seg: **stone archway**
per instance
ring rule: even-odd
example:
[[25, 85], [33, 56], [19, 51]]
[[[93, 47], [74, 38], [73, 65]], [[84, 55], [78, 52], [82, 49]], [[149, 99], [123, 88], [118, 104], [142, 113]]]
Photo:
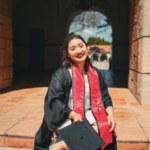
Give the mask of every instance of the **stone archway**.
[[100, 57], [100, 61], [107, 61], [107, 59], [108, 59], [106, 54], [102, 54]]
[[[70, 15], [69, 17], [68, 15], [66, 26], [66, 31], [65, 29], [66, 33], [66, 37], [68, 35], [69, 27], [71, 23], [75, 17], [85, 11], [83, 10], [77, 10], [77, 9], [73, 11]], [[110, 18], [109, 14], [107, 14], [104, 10], [97, 7], [98, 6], [94, 6], [92, 7], [87, 11], [96, 11], [103, 14], [104, 15], [108, 18], [110, 22], [112, 27], [112, 31], [113, 31], [113, 27], [111, 18]]]
[[[44, 43], [45, 61], [44, 59], [45, 70], [54, 70], [58, 68], [61, 64], [61, 55], [60, 48], [65, 38], [68, 31], [69, 22], [71, 22], [71, 19], [75, 17], [75, 16], [83, 11], [77, 9], [77, 8], [73, 7], [70, 0], [66, 0], [64, 4], [64, 0], [58, 0], [54, 1], [48, 0], [33, 0], [29, 1], [19, 0], [13, 0], [13, 9], [9, 4], [5, 4], [10, 8], [8, 9], [3, 9], [2, 15], [2, 22], [4, 21], [3, 15], [7, 17], [7, 11], [11, 12], [11, 7], [13, 11], [13, 42], [14, 40], [13, 46], [13, 50], [14, 60], [7, 58], [7, 63], [9, 63], [8, 70], [4, 69], [5, 65], [1, 64], [1, 70], [8, 75], [1, 77], [0, 82], [2, 86], [5, 79], [5, 85], [12, 85], [12, 73], [14, 69], [22, 70], [24, 71], [28, 70], [28, 50], [29, 46], [28, 39], [28, 32], [29, 28], [43, 28], [45, 31]], [[128, 70], [128, 55], [129, 27], [128, 29], [129, 19], [128, 15], [129, 7], [129, 0], [121, 0], [108, 1], [104, 0], [99, 1], [97, 0], [95, 5], [89, 10], [98, 11], [104, 14], [110, 21], [112, 25], [113, 35], [113, 56], [112, 54], [113, 62], [113, 70]], [[11, 21], [9, 22], [6, 18], [7, 22], [5, 24], [1, 23], [1, 28], [7, 24], [9, 24], [7, 31], [11, 30], [12, 26], [11, 25]], [[4, 64], [4, 54], [0, 56], [0, 62]], [[8, 38], [3, 38], [3, 34], [1, 36], [2, 41]], [[5, 48], [2, 46], [0, 51], [4, 51]], [[13, 61], [13, 67], [11, 66]], [[11, 32], [7, 35], [9, 36]], [[9, 57], [13, 57], [9, 55]], [[3, 90], [3, 86], [1, 87]]]
[[[63, 1], [65, 0], [57, 0], [53, 1], [49, 0], [44, 1], [38, 0], [25, 1], [23, 0], [13, 0], [13, 17], [11, 13], [12, 11], [12, 5], [11, 1], [4, 1], [0, 2], [2, 8], [0, 13], [1, 19], [1, 33], [0, 37], [1, 41], [0, 53], [0, 89], [6, 88], [12, 85], [13, 77], [13, 68], [15, 68], [17, 63], [19, 69], [26, 70], [28, 69], [28, 28], [45, 28], [45, 40], [44, 38], [45, 46], [45, 70], [53, 70], [58, 68], [61, 63], [60, 48], [68, 31], [69, 22], [79, 13], [84, 12], [72, 6], [71, 1], [69, 0]], [[129, 70], [129, 66], [130, 68], [130, 73], [129, 82], [131, 91], [133, 91], [134, 95], [138, 94], [137, 90], [134, 91], [132, 85], [133, 80], [131, 80], [134, 75], [136, 79], [134, 83], [134, 87], [137, 87], [136, 80], [140, 82], [145, 89], [147, 89], [147, 81], [145, 86], [143, 82], [149, 80], [149, 68], [147, 67], [149, 63], [149, 59], [146, 55], [145, 59], [148, 61], [143, 60], [144, 57], [138, 55], [148, 54], [149, 50], [148, 45], [149, 36], [149, 22], [147, 22], [149, 17], [147, 14], [149, 6], [147, 1], [112, 0], [114, 1], [99, 0], [101, 1], [96, 0], [95, 6], [93, 6], [90, 10], [98, 11], [104, 14], [110, 21], [112, 25], [113, 35], [113, 40], [112, 69], [117, 71], [124, 70]], [[129, 8], [130, 10], [130, 21], [134, 20], [136, 22], [130, 22], [130, 37], [129, 35]], [[130, 38], [130, 66], [129, 65], [129, 36]], [[13, 39], [12, 36], [12, 24], [11, 26], [12, 18], [13, 18]], [[12, 50], [12, 38], [14, 41], [13, 46], [13, 53]], [[145, 49], [142, 53], [138, 50]], [[142, 98], [137, 96], [140, 102]], [[144, 16], [138, 19], [137, 16], [142, 16], [140, 15]], [[12, 53], [14, 54], [14, 61], [11, 59], [13, 58]], [[137, 45], [140, 46], [137, 51]], [[140, 96], [144, 94], [140, 92]], [[141, 74], [137, 75], [139, 71]], [[12, 68], [12, 62], [14, 63]], [[142, 48], [145, 46], [147, 48]], [[136, 63], [140, 61], [140, 63]]]
[[[100, 61], [104, 61], [102, 59], [105, 59], [107, 62], [107, 59], [110, 57], [106, 58], [108, 57], [104, 54], [104, 56], [103, 53], [100, 52], [105, 51], [103, 52], [108, 53], [107, 55], [109, 55], [109, 52], [110, 51], [112, 50], [109, 48], [107, 48], [111, 45], [98, 45], [102, 47], [93, 50], [93, 52], [89, 52], [94, 54], [93, 55], [92, 57], [89, 53], [89, 56], [92, 60]], [[66, 29], [67, 27], [66, 34], [67, 34], [75, 30], [74, 29], [74, 28], [71, 27], [75, 25], [71, 24], [72, 23], [74, 18], [76, 18], [82, 14], [83, 14], [84, 11], [75, 10], [77, 11], [73, 12], [69, 19], [68, 20], [67, 25]], [[105, 16], [106, 13], [105, 12], [94, 6], [91, 9], [90, 7], [90, 11], [102, 14], [102, 15], [108, 19], [110, 17], [107, 17], [108, 15]], [[87, 38], [84, 35], [84, 34], [77, 32], [76, 34], [78, 34], [82, 36], [85, 40], [86, 42]], [[112, 30], [112, 25], [109, 25], [108, 28]], [[88, 11], [86, 10], [85, 12], [89, 12], [89, 9]], [[105, 13], [103, 15], [102, 13], [102, 12]], [[103, 54], [102, 58], [101, 59], [101, 54], [102, 56]], [[99, 37], [101, 38], [101, 34]], [[93, 36], [96, 37], [96, 35]], [[84, 31], [82, 32], [84, 33]], [[95, 46], [94, 48], [96, 48]], [[105, 32], [105, 29], [104, 30]]]
[[[100, 1], [102, 2], [97, 2], [97, 5], [92, 7], [90, 10], [95, 11], [97, 11], [103, 14], [110, 20], [112, 28], [113, 35], [112, 48], [112, 63], [111, 61], [112, 70], [128, 70], [129, 60], [129, 54], [128, 56], [129, 50], [129, 36], [128, 23], [129, 21], [127, 15], [126, 17], [124, 11], [122, 15], [124, 18], [125, 19], [121, 18], [122, 21], [120, 23], [119, 29], [117, 24], [119, 23], [118, 20], [114, 14], [115, 13], [111, 13], [114, 11], [112, 7], [110, 7], [114, 5], [112, 4], [108, 6], [104, 1]], [[69, 29], [69, 26], [74, 17], [83, 12], [76, 9], [72, 10], [68, 10], [68, 15], [66, 16], [67, 24], [66, 22], [65, 34], [67, 34]], [[124, 7], [127, 7], [126, 11], [128, 12], [128, 7], [129, 1], [123, 1]], [[122, 41], [119, 37], [121, 32], [122, 36], [121, 34]], [[122, 28], [123, 26], [127, 26], [123, 28]], [[125, 59], [120, 59], [123, 58]], [[119, 13], [121, 13], [120, 11]], [[119, 31], [120, 29], [120, 33]]]
[[98, 61], [99, 59], [98, 60], [98, 55], [94, 53], [93, 56], [93, 60]]

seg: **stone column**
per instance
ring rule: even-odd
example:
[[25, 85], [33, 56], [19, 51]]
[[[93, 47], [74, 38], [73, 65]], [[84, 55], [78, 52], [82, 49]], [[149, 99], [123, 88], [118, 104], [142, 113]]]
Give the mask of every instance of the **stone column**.
[[98, 54], [98, 60], [100, 63], [100, 56], [102, 55]]
[[101, 61], [101, 58], [102, 54], [99, 54], [99, 61]]
[[129, 51], [130, 55], [129, 70], [129, 74], [128, 85], [130, 90], [134, 95], [141, 105], [150, 105], [150, 5], [149, 0], [130, 0], [130, 40], [129, 38], [130, 45], [130, 49]]
[[107, 55], [107, 61], [109, 61], [110, 57], [110, 53], [108, 54]]
[[3, 0], [1, 1], [0, 2], [0, 90], [12, 86], [13, 82], [13, 54], [12, 37], [12, 0], [6, 0], [8, 1]]

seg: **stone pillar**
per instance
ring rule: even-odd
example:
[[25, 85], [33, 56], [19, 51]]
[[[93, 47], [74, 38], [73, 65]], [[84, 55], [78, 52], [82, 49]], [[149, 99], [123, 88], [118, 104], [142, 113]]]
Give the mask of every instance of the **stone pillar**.
[[100, 63], [100, 59], [101, 55], [99, 53], [98, 55], [98, 60]]
[[134, 95], [141, 105], [150, 105], [150, 5], [149, 0], [130, 0], [130, 38], [129, 40], [130, 44], [130, 48], [129, 52], [130, 56], [129, 69], [129, 74], [128, 85], [130, 90]]
[[2, 0], [4, 1], [0, 1], [0, 90], [12, 86], [13, 82], [13, 55], [12, 32], [12, 0], [6, 0], [8, 1]]
[[107, 55], [107, 61], [109, 61], [110, 57], [110, 53], [108, 54]]
[[101, 58], [102, 54], [99, 54], [99, 61], [101, 61]]

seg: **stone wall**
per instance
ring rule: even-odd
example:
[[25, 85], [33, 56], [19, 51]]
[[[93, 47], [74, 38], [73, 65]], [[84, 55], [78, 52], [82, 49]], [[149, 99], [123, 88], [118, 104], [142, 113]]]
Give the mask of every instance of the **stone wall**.
[[130, 37], [129, 41], [130, 43], [130, 48], [129, 53], [130, 51], [130, 55], [129, 70], [130, 68], [129, 74], [129, 78], [128, 82], [129, 88], [134, 95], [136, 97], [140, 104], [145, 105], [150, 105], [150, 5], [149, 0], [130, 0]]
[[1, 0], [0, 3], [0, 90], [12, 86], [13, 82], [13, 54], [12, 37], [12, 0]]

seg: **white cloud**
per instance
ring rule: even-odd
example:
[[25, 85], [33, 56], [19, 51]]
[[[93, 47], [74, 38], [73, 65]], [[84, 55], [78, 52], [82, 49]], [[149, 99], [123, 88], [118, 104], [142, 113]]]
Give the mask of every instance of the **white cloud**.
[[106, 32], [111, 33], [112, 33], [112, 29], [107, 29]]
[[85, 29], [81, 32], [83, 33], [91, 35], [95, 34], [94, 33], [88, 29]]

